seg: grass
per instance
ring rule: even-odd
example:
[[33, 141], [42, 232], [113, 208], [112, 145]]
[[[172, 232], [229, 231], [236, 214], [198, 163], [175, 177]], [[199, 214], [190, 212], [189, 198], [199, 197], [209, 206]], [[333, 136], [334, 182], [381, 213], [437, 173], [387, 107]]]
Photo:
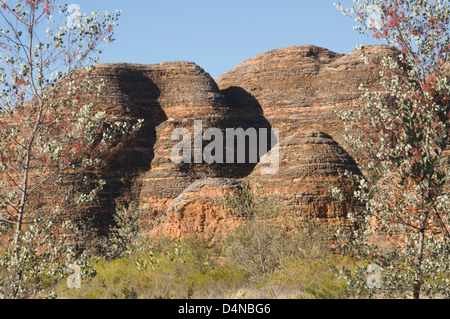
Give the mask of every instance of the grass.
[[[163, 239], [158, 242], [147, 241], [145, 247], [127, 257], [108, 261], [104, 259], [98, 260], [95, 266], [96, 275], [92, 280], [83, 282], [81, 289], [68, 290], [62, 282], [59, 298], [82, 299], [237, 299], [241, 298], [250, 299], [269, 298], [266, 285], [241, 268], [224, 260], [220, 247], [210, 247], [204, 240], [197, 238], [191, 238], [183, 242], [177, 240]], [[289, 266], [295, 271], [295, 275], [290, 278], [283, 293], [279, 298], [288, 299], [298, 298], [319, 299], [330, 299], [344, 298], [345, 283], [338, 279], [331, 267], [350, 261], [331, 256], [319, 261], [305, 260], [293, 260]], [[279, 274], [275, 272], [273, 280], [277, 280]]]
[[141, 251], [135, 253], [129, 257], [112, 260], [101, 259], [94, 267], [97, 274], [91, 281], [84, 282], [80, 290], [66, 290], [59, 296], [63, 298], [96, 299], [157, 299], [228, 298], [240, 286], [244, 284], [246, 279], [243, 272], [218, 263], [217, 257], [212, 255], [212, 250], [206, 247], [202, 241], [180, 243], [177, 241], [165, 239], [157, 244], [149, 244]]
[[[201, 237], [192, 235], [182, 241], [169, 238], [152, 239], [140, 236], [126, 221], [126, 227], [120, 227], [119, 231], [112, 231], [112, 238], [106, 241], [106, 246], [115, 249], [96, 262], [94, 268], [96, 276], [90, 280], [83, 282], [81, 289], [69, 290], [61, 284], [59, 294], [60, 298], [85, 299], [244, 299], [279, 298], [287, 299], [300, 298], [337, 299], [345, 297], [346, 283], [337, 277], [336, 269], [353, 266], [351, 260], [334, 256], [329, 248], [331, 231], [317, 222], [285, 218], [280, 222], [273, 222], [273, 216], [281, 216], [282, 207], [275, 202], [255, 196], [246, 196], [252, 191], [243, 189], [242, 193], [230, 198], [228, 206], [241, 216], [245, 216], [248, 221], [223, 240], [214, 244]], [[120, 210], [118, 214], [118, 221], [127, 220], [130, 212]], [[128, 247], [124, 251], [121, 247]]]

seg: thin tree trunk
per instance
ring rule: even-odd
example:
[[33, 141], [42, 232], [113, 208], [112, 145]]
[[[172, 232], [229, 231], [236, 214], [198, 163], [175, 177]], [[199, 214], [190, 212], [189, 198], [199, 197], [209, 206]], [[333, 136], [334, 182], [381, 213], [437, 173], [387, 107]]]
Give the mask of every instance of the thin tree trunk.
[[427, 211], [422, 217], [420, 229], [418, 252], [417, 251], [416, 270], [416, 274], [420, 276], [419, 277], [415, 283], [413, 289], [414, 299], [420, 299], [421, 288], [423, 283], [420, 277], [421, 270], [420, 269], [422, 265], [424, 253], [424, 248], [425, 234], [428, 220], [429, 216], [429, 212]]
[[[18, 215], [16, 228], [14, 236], [14, 244], [13, 248], [15, 264], [18, 269], [16, 280], [16, 285], [13, 294], [13, 298], [16, 298], [19, 291], [20, 285], [22, 278], [22, 270], [20, 267], [20, 244], [25, 215], [25, 208], [27, 203], [28, 197], [29, 178], [31, 158], [32, 156], [32, 150], [35, 139], [38, 132], [40, 123], [42, 118], [42, 102], [39, 97], [40, 107], [40, 112], [36, 123], [34, 126], [28, 141], [27, 150], [27, 155], [25, 161], [22, 183], [20, 205], [18, 211]], [[30, 79], [35, 97], [37, 94], [34, 84], [33, 73], [33, 61], [32, 54], [34, 25], [35, 21], [35, 8], [33, 4], [31, 8], [31, 19], [28, 31], [30, 37], [28, 51], [28, 62], [30, 69]]]
[[27, 150], [27, 155], [25, 163], [22, 184], [21, 190], [22, 194], [19, 208], [18, 213], [16, 228], [14, 236], [14, 244], [13, 248], [14, 254], [15, 265], [18, 269], [17, 268], [16, 284], [15, 288], [13, 292], [13, 298], [17, 297], [19, 286], [20, 288], [20, 282], [22, 279], [22, 270], [20, 267], [20, 242], [22, 231], [24, 219], [25, 212], [25, 208], [27, 201], [28, 197], [27, 192], [28, 194], [29, 171], [31, 158], [31, 153], [32, 145], [34, 140], [35, 132], [33, 132], [32, 136], [29, 142]]

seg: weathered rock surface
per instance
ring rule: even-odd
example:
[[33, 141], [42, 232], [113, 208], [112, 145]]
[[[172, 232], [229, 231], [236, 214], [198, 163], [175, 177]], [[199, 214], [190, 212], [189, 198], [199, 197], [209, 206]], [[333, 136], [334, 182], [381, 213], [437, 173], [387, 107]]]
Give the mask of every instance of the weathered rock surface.
[[[361, 53], [357, 50], [347, 55], [338, 54], [323, 48], [312, 46], [297, 46], [274, 50], [263, 54], [242, 63], [232, 70], [216, 79], [217, 83], [226, 97], [232, 92], [239, 90], [246, 93], [258, 101], [265, 117], [273, 128], [280, 128], [281, 140], [301, 131], [317, 130], [329, 134], [340, 144], [345, 146], [342, 124], [333, 111], [333, 107], [346, 108], [357, 105], [361, 92], [358, 87], [362, 84], [368, 87], [375, 87], [380, 77], [377, 70], [366, 64], [361, 57]], [[384, 52], [388, 54], [394, 52], [390, 47], [382, 46], [371, 46], [366, 49], [366, 53]]]
[[259, 168], [260, 163], [247, 179], [251, 185], [259, 185], [264, 193], [279, 198], [285, 202], [289, 213], [303, 216], [308, 215], [321, 218], [333, 218], [345, 216], [346, 210], [345, 205], [330, 196], [327, 184], [335, 186], [347, 191], [352, 191], [352, 186], [344, 175], [347, 170], [359, 175], [360, 173], [355, 162], [346, 151], [342, 148], [328, 135], [319, 131], [298, 132], [279, 144], [280, 164], [278, 172], [273, 175], [261, 175]]
[[228, 211], [223, 205], [220, 199], [224, 198], [231, 192], [236, 190], [241, 186], [240, 182], [234, 179], [216, 178], [208, 178], [202, 180], [196, 181], [187, 188], [173, 201], [164, 214], [159, 217], [155, 222], [155, 226], [151, 233], [156, 235], [163, 234], [171, 234], [177, 237], [182, 237], [194, 233], [203, 235], [212, 240], [216, 239], [218, 236], [225, 235], [242, 222], [242, 220], [230, 215]]
[[[290, 212], [332, 218], [345, 215], [345, 207], [329, 197], [326, 183], [352, 191], [344, 176], [347, 169], [358, 172], [355, 162], [345, 150], [342, 125], [331, 110], [333, 106], [344, 108], [357, 105], [360, 94], [359, 87], [361, 83], [367, 86], [375, 86], [379, 77], [378, 73], [363, 62], [358, 51], [345, 56], [312, 45], [274, 50], [247, 61], [217, 79], [217, 84], [202, 68], [191, 62], [174, 62], [151, 65], [125, 64], [103, 64], [96, 67], [93, 77], [105, 79], [107, 84], [96, 103], [106, 111], [110, 119], [144, 120], [145, 125], [136, 138], [109, 160], [107, 168], [101, 173], [107, 184], [101, 195], [101, 207], [94, 212], [105, 226], [117, 205], [137, 202], [141, 216], [140, 221], [141, 230], [147, 233], [180, 237], [195, 232], [212, 238], [239, 224], [216, 200], [237, 188], [241, 182], [261, 183], [265, 194], [277, 196], [285, 202]], [[171, 152], [177, 142], [170, 138], [175, 129], [184, 128], [193, 133], [195, 120], [203, 120], [203, 128], [266, 128], [280, 128], [280, 169], [275, 175], [261, 175], [261, 164], [204, 164], [178, 165], [172, 162]], [[44, 206], [59, 201], [46, 189], [35, 201], [36, 205]], [[368, 52], [390, 51], [388, 47], [370, 47]]]
[[154, 218], [165, 211], [173, 200], [183, 192], [194, 181], [208, 177], [239, 176], [241, 168], [233, 166], [228, 167], [202, 164], [180, 165], [173, 163], [171, 155], [173, 147], [179, 142], [171, 139], [172, 133], [177, 129], [187, 129], [193, 134], [195, 120], [202, 120], [205, 128], [212, 127], [222, 129], [235, 125], [235, 119], [227, 106], [214, 81], [203, 69], [193, 63], [187, 62], [172, 62], [152, 65], [115, 64], [97, 65], [95, 76], [107, 80], [107, 86], [100, 97], [98, 102], [102, 108], [108, 110], [108, 114], [121, 118], [144, 119], [145, 127], [139, 134], [137, 140], [122, 150], [118, 156], [110, 162], [105, 176], [108, 181], [108, 187], [102, 195], [105, 203], [138, 202], [139, 210], [143, 212], [142, 225], [144, 229], [149, 228]]

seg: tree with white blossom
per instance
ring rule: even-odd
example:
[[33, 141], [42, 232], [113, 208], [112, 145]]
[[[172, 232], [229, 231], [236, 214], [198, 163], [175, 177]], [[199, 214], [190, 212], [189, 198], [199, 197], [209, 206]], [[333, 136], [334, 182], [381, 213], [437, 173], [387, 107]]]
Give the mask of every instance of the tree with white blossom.
[[[86, 266], [71, 243], [76, 235], [76, 227], [69, 216], [78, 207], [92, 202], [105, 183], [101, 178], [91, 178], [122, 145], [138, 131], [142, 122], [109, 121], [106, 113], [95, 105], [95, 98], [105, 85], [104, 81], [94, 80], [91, 76], [103, 45], [114, 41], [113, 35], [121, 12], [105, 13], [103, 17], [94, 12], [89, 16], [76, 12], [75, 24], [67, 5], [60, 5], [54, 0], [20, 0], [12, 1], [0, 0], [0, 222], [0, 298], [36, 298], [53, 296], [56, 283], [68, 274], [68, 265], [74, 263], [86, 270]], [[50, 185], [67, 185], [67, 175], [72, 178], [69, 184], [77, 185], [53, 207], [39, 213], [31, 201], [35, 200], [39, 191]], [[79, 185], [94, 185], [87, 188]]]
[[[447, 149], [449, 145], [450, 127], [449, 115], [450, 109], [450, 2], [438, 0], [354, 0], [354, 7], [345, 10], [340, 4], [335, 4], [345, 15], [354, 18], [358, 23], [356, 29], [395, 48], [392, 54], [369, 54], [365, 47], [359, 47], [366, 62], [378, 68], [381, 76], [381, 86], [377, 90], [361, 87], [362, 92], [361, 105], [351, 110], [337, 111], [346, 126], [348, 144], [357, 158], [364, 177], [352, 176], [359, 182], [359, 188], [354, 194], [359, 203], [349, 216], [355, 226], [350, 230], [341, 229], [338, 235], [338, 243], [345, 252], [350, 253], [362, 262], [355, 270], [341, 269], [341, 275], [348, 280], [349, 293], [375, 297], [413, 297], [418, 299], [425, 294], [429, 297], [450, 297], [450, 205], [449, 186], [450, 166]], [[332, 189], [334, 195], [344, 200], [339, 189]], [[371, 273], [375, 265], [381, 271], [375, 276]]]

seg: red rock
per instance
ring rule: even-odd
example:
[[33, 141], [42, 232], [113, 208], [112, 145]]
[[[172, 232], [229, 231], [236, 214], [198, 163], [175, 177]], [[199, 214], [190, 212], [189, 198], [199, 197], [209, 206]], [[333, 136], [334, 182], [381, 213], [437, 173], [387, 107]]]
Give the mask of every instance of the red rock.
[[259, 169], [260, 163], [247, 179], [251, 185], [258, 185], [264, 194], [278, 198], [286, 204], [287, 213], [301, 216], [310, 216], [322, 218], [329, 218], [344, 217], [346, 213], [346, 206], [331, 196], [327, 185], [338, 187], [349, 192], [353, 191], [352, 185], [344, 175], [347, 170], [359, 175], [360, 173], [355, 162], [343, 148], [328, 135], [318, 131], [298, 132], [279, 144], [280, 164], [278, 172], [273, 175], [262, 175]]
[[[140, 222], [141, 230], [147, 233], [177, 236], [184, 236], [192, 231], [214, 237], [239, 224], [239, 220], [233, 219], [213, 198], [225, 196], [242, 182], [262, 183], [265, 193], [277, 196], [288, 204], [289, 212], [316, 215], [327, 219], [345, 215], [345, 207], [329, 197], [325, 184], [342, 185], [351, 193], [352, 189], [343, 176], [346, 169], [357, 171], [355, 163], [345, 150], [342, 125], [333, 112], [332, 107], [346, 108], [357, 105], [361, 93], [358, 89], [361, 83], [374, 88], [379, 78], [378, 72], [363, 62], [356, 51], [348, 55], [338, 54], [325, 49], [312, 46], [287, 48], [271, 51], [244, 62], [215, 81], [201, 67], [189, 62], [174, 62], [151, 65], [125, 64], [105, 64], [96, 66], [93, 76], [97, 79], [103, 78], [108, 82], [96, 102], [99, 108], [107, 111], [110, 120], [145, 120], [145, 125], [135, 139], [109, 160], [107, 167], [99, 174], [108, 182], [100, 197], [100, 204], [93, 212], [99, 219], [100, 227], [106, 227], [117, 204], [137, 203], [141, 215]], [[279, 128], [281, 162], [278, 174], [261, 176], [260, 165], [249, 164], [209, 165], [202, 164], [178, 165], [171, 160], [171, 150], [177, 142], [171, 140], [171, 133], [178, 128], [193, 130], [194, 120], [202, 120], [204, 128]], [[39, 212], [57, 204], [66, 190], [63, 186], [58, 189], [50, 185], [32, 198], [30, 204], [33, 210]], [[369, 52], [393, 52], [388, 47], [370, 47]]]
[[194, 182], [179, 195], [171, 204], [165, 213], [155, 221], [155, 226], [151, 233], [154, 235], [171, 235], [177, 237], [183, 237], [193, 233], [203, 235], [212, 240], [216, 239], [227, 234], [234, 228], [242, 223], [242, 219], [231, 216], [219, 199], [225, 198], [229, 193], [236, 190], [240, 187], [240, 183], [233, 179], [213, 178], [209, 178]]
[[[340, 144], [345, 147], [342, 124], [333, 111], [333, 107], [348, 108], [358, 104], [361, 93], [359, 89], [361, 83], [368, 87], [376, 87], [380, 78], [378, 71], [364, 62], [358, 49], [347, 55], [336, 53], [323, 48], [312, 46], [297, 46], [273, 50], [246, 61], [216, 79], [221, 90], [227, 98], [227, 91], [231, 88], [239, 88], [258, 101], [265, 117], [273, 128], [279, 128], [282, 140], [300, 131], [317, 130], [328, 134]], [[382, 46], [373, 46], [365, 50], [369, 52], [385, 52], [390, 55], [393, 51], [390, 47]]]

